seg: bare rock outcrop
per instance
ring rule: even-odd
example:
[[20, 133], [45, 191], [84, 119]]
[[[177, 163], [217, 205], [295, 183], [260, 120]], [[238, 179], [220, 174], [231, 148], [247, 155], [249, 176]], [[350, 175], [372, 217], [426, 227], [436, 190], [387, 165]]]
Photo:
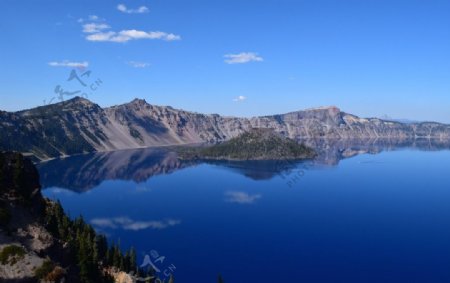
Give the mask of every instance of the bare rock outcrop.
[[362, 118], [343, 112], [337, 107], [323, 107], [277, 115], [248, 118], [226, 117], [215, 114], [203, 114], [176, 109], [169, 106], [160, 106], [152, 105], [141, 99], [136, 99], [127, 104], [103, 108], [85, 99], [78, 97], [68, 101], [13, 113], [0, 112], [0, 150], [14, 150], [31, 154], [40, 159], [90, 152], [141, 148], [145, 147], [220, 142], [236, 137], [252, 128], [270, 128], [287, 137], [295, 139], [338, 139], [342, 140], [361, 139], [427, 139], [450, 140], [450, 125], [432, 122], [416, 123], [404, 123], [374, 118]]

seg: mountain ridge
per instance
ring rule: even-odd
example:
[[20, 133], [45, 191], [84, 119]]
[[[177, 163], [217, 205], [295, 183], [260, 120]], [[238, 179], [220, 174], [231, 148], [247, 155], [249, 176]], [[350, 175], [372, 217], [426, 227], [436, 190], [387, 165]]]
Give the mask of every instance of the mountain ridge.
[[450, 139], [450, 125], [433, 122], [412, 123], [408, 124], [375, 118], [363, 118], [341, 111], [338, 107], [332, 106], [300, 110], [283, 114], [246, 118], [223, 116], [216, 114], [206, 114], [150, 104], [143, 99], [135, 99], [128, 103], [103, 108], [84, 98], [76, 97], [63, 102], [15, 112], [0, 112], [0, 150], [14, 150], [31, 154], [42, 160], [60, 156], [64, 156], [90, 152], [97, 152], [170, 145], [179, 145], [223, 142], [253, 128], [272, 128], [278, 133], [292, 139], [300, 140], [305, 139], [414, 139], [418, 138], [435, 139]]

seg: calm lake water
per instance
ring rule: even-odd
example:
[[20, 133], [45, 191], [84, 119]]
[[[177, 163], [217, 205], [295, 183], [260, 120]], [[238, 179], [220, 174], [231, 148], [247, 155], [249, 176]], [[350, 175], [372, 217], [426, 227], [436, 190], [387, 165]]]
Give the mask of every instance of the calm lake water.
[[216, 282], [219, 272], [227, 283], [256, 282], [450, 282], [450, 150], [421, 151], [415, 148], [384, 151], [376, 147], [338, 148], [323, 154], [317, 161], [294, 164], [269, 162], [221, 163], [179, 162], [174, 154], [154, 149], [85, 155], [43, 163], [39, 167], [45, 196], [60, 200], [66, 211], [73, 217], [81, 215], [97, 229], [126, 249], [132, 246], [137, 249], [140, 262], [147, 253], [162, 273], [173, 273], [176, 282]]

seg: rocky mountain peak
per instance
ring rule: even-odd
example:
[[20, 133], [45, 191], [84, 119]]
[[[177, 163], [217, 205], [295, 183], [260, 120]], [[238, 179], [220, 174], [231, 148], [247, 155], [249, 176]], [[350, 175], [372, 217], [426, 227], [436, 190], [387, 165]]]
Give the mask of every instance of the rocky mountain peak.
[[319, 111], [324, 110], [328, 111], [339, 112], [341, 111], [338, 107], [334, 106], [322, 106], [320, 107], [316, 107], [307, 109], [304, 111]]
[[142, 105], [146, 105], [148, 104], [145, 99], [136, 98], [132, 100], [129, 104]]
[[341, 109], [335, 106], [322, 106], [324, 107], [320, 107], [312, 108], [304, 110], [306, 112], [324, 113], [335, 116], [336, 115], [340, 113], [341, 113]]
[[73, 98], [68, 100], [57, 103], [65, 107], [76, 106], [87, 107], [91, 107], [96, 105], [96, 104], [87, 99], [82, 97], [77, 96]]
[[92, 104], [93, 103], [89, 100], [83, 97], [77, 96], [74, 97], [74, 98], [67, 100], [70, 101], [78, 103], [88, 103]]
[[38, 115], [52, 115], [57, 112], [66, 111], [82, 110], [86, 109], [97, 108], [99, 109], [101, 107], [87, 99], [82, 97], [76, 96], [76, 97], [51, 104], [49, 104], [30, 109], [19, 111], [14, 114], [18, 114], [23, 117], [30, 117]]
[[148, 108], [152, 106], [144, 99], [136, 98], [131, 101], [127, 103], [111, 107], [111, 108], [115, 108], [124, 110], [129, 109], [127, 110], [128, 112], [131, 108], [134, 111], [139, 111]]
[[[418, 124], [412, 123], [408, 124], [385, 121], [377, 119], [366, 119], [342, 112], [338, 107], [332, 106], [315, 108], [284, 114], [250, 118], [226, 117], [218, 115], [205, 115], [164, 106], [151, 105], [143, 99], [135, 99], [128, 103], [103, 109], [85, 98], [77, 97], [64, 102], [13, 113], [0, 113], [0, 150], [15, 150], [35, 154], [41, 159], [57, 156], [96, 151], [105, 151], [153, 146], [221, 142], [235, 137], [251, 128], [269, 128], [286, 137], [298, 139], [329, 139], [406, 138], [414, 138], [418, 137], [446, 139], [450, 137], [450, 126], [436, 123]], [[37, 143], [40, 147], [36, 148]]]
[[328, 106], [326, 107], [322, 107], [312, 108], [295, 112], [289, 113], [283, 116], [289, 120], [304, 120], [313, 119], [322, 121], [328, 123], [331, 121], [335, 124], [341, 123], [341, 111], [338, 107], [334, 106]]

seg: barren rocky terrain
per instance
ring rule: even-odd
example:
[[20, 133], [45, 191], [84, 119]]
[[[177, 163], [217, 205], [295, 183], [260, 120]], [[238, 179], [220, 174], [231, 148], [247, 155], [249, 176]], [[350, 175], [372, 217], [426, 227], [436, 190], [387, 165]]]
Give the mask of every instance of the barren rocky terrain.
[[450, 125], [432, 122], [414, 123], [403, 123], [375, 118], [362, 118], [343, 112], [338, 107], [327, 107], [304, 110], [285, 114], [250, 118], [226, 117], [215, 114], [203, 114], [176, 109], [169, 106], [155, 106], [141, 99], [136, 99], [126, 104], [104, 108], [85, 99], [77, 97], [73, 99], [55, 104], [17, 112], [0, 112], [0, 150], [15, 150], [33, 155], [39, 159], [45, 159], [88, 152], [107, 151], [158, 146], [221, 142], [237, 136], [252, 128], [270, 128], [287, 137], [294, 139], [333, 139], [337, 140], [368, 139], [421, 139], [450, 140]]

